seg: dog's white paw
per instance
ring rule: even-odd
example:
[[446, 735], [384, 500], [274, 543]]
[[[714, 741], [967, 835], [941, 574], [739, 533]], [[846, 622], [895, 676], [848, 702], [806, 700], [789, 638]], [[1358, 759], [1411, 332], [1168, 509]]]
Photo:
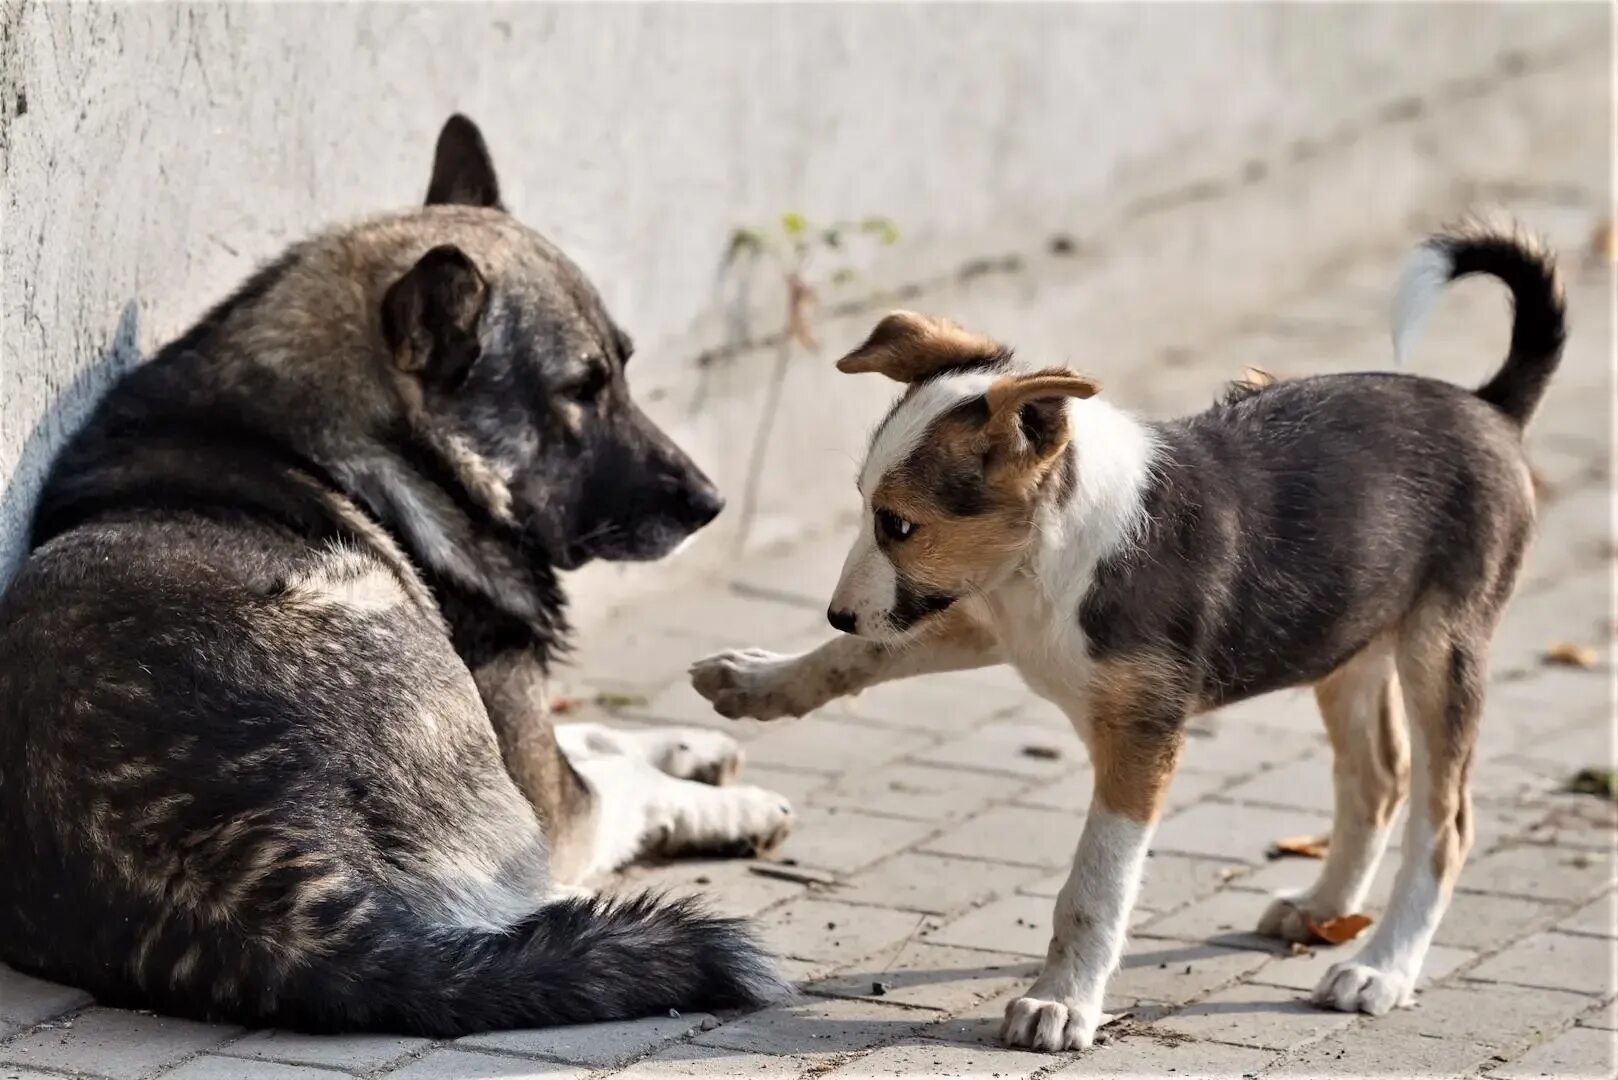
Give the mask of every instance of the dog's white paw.
[[1346, 914], [1315, 902], [1304, 893], [1280, 893], [1274, 896], [1258, 921], [1257, 934], [1303, 944], [1321, 944], [1321, 939], [1310, 927], [1310, 920], [1321, 923]]
[[723, 785], [735, 780], [741, 771], [745, 758], [741, 745], [732, 737], [722, 732], [682, 728], [660, 733], [664, 739], [655, 749], [652, 764], [662, 772], [673, 777], [714, 785]]
[[1311, 995], [1312, 1002], [1318, 1006], [1346, 1012], [1361, 1012], [1374, 1016], [1381, 1016], [1396, 1008], [1413, 1003], [1413, 980], [1402, 974], [1386, 971], [1352, 961], [1344, 961], [1331, 967]]
[[1029, 996], [1014, 999], [1007, 1007], [1001, 1030], [1001, 1039], [1007, 1046], [1049, 1051], [1088, 1049], [1091, 1045], [1102, 1014], [1099, 1009], [1087, 1010], [1075, 1003], [1066, 1003]]
[[650, 849], [663, 854], [708, 854], [726, 856], [759, 856], [777, 849], [790, 832], [795, 818], [790, 802], [783, 795], [753, 786], [732, 786], [715, 789], [691, 784], [690, 790], [671, 789], [671, 800], [654, 807]]
[[699, 661], [689, 669], [693, 688], [711, 703], [719, 714], [732, 719], [749, 717], [764, 720], [801, 716], [824, 702], [815, 699], [802, 684], [796, 668], [796, 658], [760, 649], [722, 651]]

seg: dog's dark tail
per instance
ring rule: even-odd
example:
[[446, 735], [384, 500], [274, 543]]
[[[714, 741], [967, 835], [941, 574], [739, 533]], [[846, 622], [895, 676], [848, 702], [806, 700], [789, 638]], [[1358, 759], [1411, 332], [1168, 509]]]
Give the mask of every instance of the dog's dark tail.
[[1523, 427], [1530, 420], [1560, 360], [1566, 338], [1565, 303], [1553, 256], [1543, 245], [1516, 228], [1471, 224], [1434, 236], [1415, 250], [1406, 266], [1394, 300], [1393, 323], [1396, 355], [1402, 360], [1445, 285], [1454, 280], [1481, 272], [1501, 279], [1511, 292], [1515, 312], [1508, 354], [1502, 368], [1477, 391], [1478, 395]]
[[549, 903], [506, 932], [437, 929], [412, 941], [389, 926], [345, 958], [340, 956], [301, 993], [287, 994], [288, 1001], [320, 1002], [322, 1016], [301, 1017], [303, 1027], [405, 1031], [444, 1038], [489, 1029], [532, 1027], [666, 1015], [672, 1010], [691, 1011], [758, 1006], [790, 994], [771, 959], [741, 920], [708, 915], [692, 901], [645, 894], [631, 898], [561, 900]]
[[743, 920], [710, 915], [691, 900], [647, 895], [613, 899], [565, 899], [548, 903], [505, 931], [425, 924], [415, 913], [376, 898], [356, 909], [347, 897], [335, 906], [347, 915], [331, 922], [334, 934], [273, 941], [215, 925], [198, 933], [172, 919], [153, 942], [149, 957], [155, 970], [184, 970], [185, 975], [152, 978], [131, 1000], [141, 1006], [181, 1015], [314, 1032], [370, 1031], [447, 1038], [490, 1030], [620, 1020], [682, 1012], [754, 1007], [785, 998], [792, 992]]

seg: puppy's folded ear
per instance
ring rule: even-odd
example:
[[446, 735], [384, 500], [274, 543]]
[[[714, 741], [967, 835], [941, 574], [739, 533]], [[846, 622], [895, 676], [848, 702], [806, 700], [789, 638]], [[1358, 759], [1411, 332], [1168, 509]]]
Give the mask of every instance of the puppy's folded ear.
[[1002, 377], [994, 382], [985, 395], [987, 418], [982, 432], [991, 450], [1003, 460], [1016, 460], [1032, 463], [1048, 461], [1066, 446], [1071, 437], [1066, 407], [1068, 398], [1089, 398], [1099, 391], [1098, 384], [1086, 377], [1064, 369]]
[[838, 370], [847, 373], [878, 372], [900, 382], [911, 383], [937, 375], [949, 369], [997, 362], [1009, 357], [1009, 351], [997, 342], [966, 330], [948, 320], [907, 311], [895, 311], [884, 318], [861, 345], [838, 361]]
[[426, 205], [454, 204], [503, 209], [498, 182], [492, 161], [480, 130], [473, 121], [461, 114], [454, 114], [446, 121], [437, 141], [432, 175], [425, 201]]
[[481, 352], [477, 330], [488, 299], [487, 283], [469, 257], [459, 247], [445, 245], [431, 249], [384, 294], [381, 314], [384, 337], [399, 370], [413, 373], [439, 390], [452, 390], [461, 384]]

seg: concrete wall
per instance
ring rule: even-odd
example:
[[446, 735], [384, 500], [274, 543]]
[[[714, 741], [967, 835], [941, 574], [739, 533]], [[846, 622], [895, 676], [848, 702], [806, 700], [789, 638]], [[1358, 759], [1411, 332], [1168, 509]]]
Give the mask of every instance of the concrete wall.
[[[740, 504], [764, 451], [754, 513], [734, 512], [666, 575], [701, 572], [735, 551], [825, 527], [847, 508], [852, 457], [887, 393], [830, 375], [829, 363], [891, 299], [971, 313], [991, 330], [1103, 370], [1156, 348], [1191, 347], [1204, 329], [1272, 301], [1331, 253], [1399, 229], [1457, 180], [1535, 151], [1539, 131], [1596, 116], [1537, 98], [1503, 117], [1491, 94], [1512, 81], [1604, 94], [1605, 10], [1595, 5], [806, 6], [446, 5], [67, 6], [6, 2], [0, 8], [0, 171], [4, 172], [0, 355], [0, 576], [14, 562], [38, 479], [51, 454], [112, 375], [177, 332], [281, 245], [326, 223], [419, 199], [436, 126], [457, 108], [482, 123], [502, 172], [508, 205], [575, 255], [640, 343], [632, 383]], [[854, 281], [832, 286], [833, 262], [819, 263], [822, 352], [771, 343], [783, 320], [780, 275], [763, 266], [719, 271], [734, 229], [774, 221], [787, 210], [818, 220], [884, 214], [902, 231], [898, 245], [850, 252]], [[640, 571], [591, 570], [578, 586], [603, 600], [646, 581]], [[1072, 317], [1028, 327], [1020, 319], [1033, 295], [1062, 298]]]

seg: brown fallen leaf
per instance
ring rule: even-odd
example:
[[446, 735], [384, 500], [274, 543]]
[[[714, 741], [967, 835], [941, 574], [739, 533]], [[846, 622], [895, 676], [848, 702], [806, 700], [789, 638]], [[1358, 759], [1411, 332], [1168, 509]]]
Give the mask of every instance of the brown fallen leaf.
[[555, 715], [566, 715], [574, 711], [579, 705], [578, 699], [566, 696], [556, 696], [550, 703], [550, 712]]
[[1592, 235], [1590, 248], [1592, 256], [1612, 264], [1618, 264], [1618, 224], [1611, 220], [1600, 222]]
[[1039, 744], [1030, 744], [1022, 747], [1021, 753], [1027, 757], [1043, 760], [1056, 760], [1062, 758], [1062, 751], [1056, 747]]
[[1341, 944], [1354, 939], [1374, 921], [1370, 916], [1362, 914], [1351, 914], [1318, 922], [1310, 917], [1307, 922], [1308, 929], [1321, 940], [1334, 945]]
[[1268, 857], [1273, 859], [1289, 855], [1320, 859], [1325, 857], [1329, 843], [1329, 836], [1296, 836], [1276, 840], [1271, 845], [1267, 853]]
[[641, 707], [648, 705], [648, 698], [642, 694], [612, 692], [604, 691], [598, 693], [595, 698], [595, 705], [610, 711]]
[[1542, 654], [1542, 661], [1545, 665], [1574, 667], [1582, 669], [1593, 669], [1599, 662], [1599, 653], [1592, 647], [1566, 642], [1555, 642]]

